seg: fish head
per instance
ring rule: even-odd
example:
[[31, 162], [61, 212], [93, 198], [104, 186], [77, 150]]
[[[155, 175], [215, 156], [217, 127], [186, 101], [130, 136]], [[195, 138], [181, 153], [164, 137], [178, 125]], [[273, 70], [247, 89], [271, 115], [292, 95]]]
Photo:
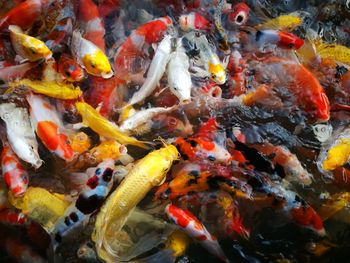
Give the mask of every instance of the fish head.
[[95, 76], [100, 76], [105, 79], [111, 78], [114, 74], [108, 59], [104, 53], [100, 50], [98, 50], [93, 53], [86, 54], [83, 58], [82, 61], [88, 73]]
[[222, 63], [213, 63], [209, 62], [208, 66], [210, 75], [210, 79], [214, 81], [215, 82], [220, 85], [225, 83], [226, 81], [226, 73], [225, 68], [220, 64]]
[[313, 103], [310, 103], [309, 107], [311, 107], [310, 114], [312, 118], [313, 119], [314, 119], [318, 122], [326, 122], [329, 120], [330, 116], [330, 105], [329, 100], [327, 96], [324, 92], [320, 92], [322, 93], [316, 94], [311, 98], [312, 102]]
[[293, 34], [288, 32], [284, 32], [280, 31], [281, 32], [278, 32], [279, 39], [278, 44], [281, 46], [286, 48], [297, 49], [301, 48], [304, 44], [304, 41], [300, 38], [297, 36]]
[[250, 8], [244, 3], [237, 3], [233, 8], [232, 13], [231, 11], [228, 15], [228, 18], [229, 22], [235, 24], [239, 26], [243, 25], [248, 21]]
[[31, 37], [27, 36], [23, 42], [22, 45], [23, 50], [26, 56], [29, 60], [33, 61], [41, 59], [48, 59], [52, 57], [52, 53], [50, 49], [45, 45], [45, 43], [38, 39]]
[[325, 234], [325, 230], [323, 225], [323, 221], [319, 215], [316, 212], [310, 205], [303, 205], [302, 203], [302, 205], [292, 208], [291, 213], [293, 221], [298, 224], [313, 231], [318, 234], [322, 236], [326, 235]]
[[60, 74], [62, 74], [65, 79], [71, 82], [80, 81], [84, 79], [85, 77], [85, 72], [81, 66], [72, 58], [64, 57], [62, 55], [58, 63], [58, 70]]
[[231, 154], [228, 152], [226, 148], [219, 144], [211, 140], [200, 138], [195, 138], [190, 141], [191, 145], [193, 145], [195, 148], [196, 155], [199, 157], [204, 158], [212, 162], [229, 164], [231, 162], [232, 158]]

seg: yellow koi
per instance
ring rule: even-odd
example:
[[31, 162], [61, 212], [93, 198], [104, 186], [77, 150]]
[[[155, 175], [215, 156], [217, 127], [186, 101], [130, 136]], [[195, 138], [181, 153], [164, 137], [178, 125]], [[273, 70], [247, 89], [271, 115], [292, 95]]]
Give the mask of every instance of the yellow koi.
[[105, 138], [114, 139], [122, 144], [129, 145], [134, 145], [143, 148], [149, 148], [145, 144], [145, 142], [140, 141], [132, 137], [128, 136], [119, 130], [117, 126], [109, 121], [105, 118], [96, 110], [88, 104], [84, 102], [76, 102], [76, 106], [78, 113], [82, 116], [83, 124], [87, 125], [94, 131]]
[[25, 34], [23, 32], [19, 27], [14, 25], [10, 25], [9, 27], [11, 42], [13, 47], [17, 54], [26, 59], [30, 61], [36, 61], [42, 59], [48, 59], [52, 57], [52, 53], [49, 48], [45, 44], [45, 43], [40, 40]]
[[291, 32], [303, 23], [303, 19], [299, 16], [296, 14], [287, 14], [285, 15], [281, 15], [268, 21], [256, 26], [257, 29], [269, 29], [285, 31]]
[[69, 136], [69, 141], [73, 151], [76, 152], [80, 153], [80, 154], [86, 151], [90, 148], [91, 144], [91, 141], [88, 135], [83, 132], [78, 132], [80, 133], [73, 134]]
[[350, 48], [349, 48], [345, 46], [334, 44], [329, 44], [320, 42], [316, 42], [315, 44], [317, 53], [322, 59], [332, 59], [345, 64], [350, 65]]
[[165, 177], [173, 162], [179, 158], [179, 154], [175, 146], [168, 145], [160, 149], [153, 151], [137, 162], [114, 192], [109, 197], [101, 209], [96, 219], [95, 228], [92, 238], [96, 243], [96, 249], [99, 256], [107, 262], [116, 262], [118, 258], [118, 248], [120, 245], [116, 237], [122, 228], [131, 212], [153, 187], [160, 185], [165, 179]]
[[166, 248], [171, 249], [173, 252], [173, 256], [176, 257], [183, 256], [181, 255], [185, 254], [186, 250], [189, 245], [191, 241], [191, 239], [188, 235], [183, 232], [179, 230], [175, 230], [168, 238], [166, 242]]
[[25, 79], [14, 81], [9, 83], [9, 88], [6, 93], [12, 92], [16, 88], [23, 86], [27, 87], [31, 90], [36, 93], [45, 95], [54, 98], [59, 99], [70, 100], [79, 98], [83, 94], [79, 87], [75, 87], [74, 85], [61, 82], [61, 83], [54, 81], [44, 81]]
[[103, 142], [99, 145], [93, 148], [89, 151], [89, 155], [91, 156], [99, 163], [106, 159], [112, 159], [116, 160], [117, 159], [122, 155], [127, 154], [127, 150], [125, 146], [113, 140], [114, 141], [105, 141]]
[[39, 187], [29, 187], [23, 197], [16, 198], [9, 192], [9, 202], [15, 207], [20, 210], [30, 218], [34, 221], [38, 223], [42, 226], [49, 232], [53, 227], [58, 218], [62, 216], [69, 205], [69, 202], [65, 201], [63, 195], [55, 194], [51, 193], [44, 189]]
[[348, 160], [350, 156], [350, 138], [341, 138], [337, 144], [329, 149], [326, 157], [323, 161], [322, 164], [322, 168], [327, 171], [333, 170], [345, 164]]
[[337, 213], [343, 209], [349, 204], [350, 200], [350, 193], [348, 192], [342, 192], [344, 193], [339, 193], [335, 194], [328, 200], [323, 204], [321, 205], [320, 209], [317, 210], [319, 215], [320, 215], [323, 220], [326, 220], [332, 217]]

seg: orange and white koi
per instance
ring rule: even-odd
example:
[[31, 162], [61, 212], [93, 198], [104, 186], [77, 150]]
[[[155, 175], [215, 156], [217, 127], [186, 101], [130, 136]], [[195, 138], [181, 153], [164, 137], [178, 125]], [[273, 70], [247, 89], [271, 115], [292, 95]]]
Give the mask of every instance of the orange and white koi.
[[209, 30], [211, 27], [210, 22], [203, 16], [196, 12], [192, 12], [188, 14], [184, 14], [179, 17], [179, 24], [181, 29], [186, 32], [192, 30]]
[[71, 43], [72, 47], [72, 51], [73, 57], [77, 60], [79, 64], [85, 68], [88, 73], [94, 76], [98, 76], [107, 79], [112, 77], [114, 73], [107, 57], [101, 49], [92, 42], [82, 37], [81, 33], [77, 30], [73, 32], [73, 34]]
[[47, 0], [28, 0], [19, 4], [3, 16], [0, 20], [0, 30], [7, 29], [9, 25], [16, 25], [24, 29], [30, 28], [34, 22], [38, 19], [40, 15], [46, 6]]
[[182, 209], [172, 204], [166, 205], [165, 211], [171, 221], [172, 221], [182, 229], [190, 236], [196, 240], [205, 248], [211, 253], [220, 259], [225, 262], [229, 262], [221, 248], [216, 238], [212, 235], [209, 232], [201, 222], [190, 212]]
[[80, 25], [84, 33], [83, 36], [85, 39], [90, 41], [96, 45], [99, 49], [105, 52], [105, 42], [104, 38], [105, 32], [105, 28], [102, 19], [100, 18], [100, 14], [97, 5], [91, 0], [81, 0], [79, 4], [79, 19]]
[[22, 29], [14, 25], [9, 26], [11, 41], [12, 45], [18, 55], [30, 61], [36, 61], [42, 59], [48, 59], [52, 57], [52, 53], [49, 48], [45, 44], [45, 43], [38, 39], [30, 36], [23, 33]]
[[162, 40], [167, 30], [172, 24], [172, 20], [168, 17], [163, 17], [153, 20], [142, 25], [135, 29], [120, 47], [114, 57], [114, 67], [116, 76], [120, 79], [124, 80], [128, 80], [132, 79], [134, 65], [136, 61], [141, 54], [145, 45], [150, 45], [154, 43], [157, 43]]
[[11, 148], [8, 143], [4, 143], [3, 148], [1, 155], [1, 159], [2, 173], [4, 180], [8, 188], [9, 188], [13, 195], [17, 197], [22, 195], [26, 192], [29, 182], [29, 178], [27, 173], [21, 164], [18, 158]]
[[170, 58], [171, 48], [171, 36], [167, 34], [158, 46], [155, 54], [153, 58], [147, 74], [147, 78], [139, 90], [133, 94], [132, 98], [129, 100], [128, 105], [133, 105], [140, 102], [150, 95], [155, 89], [166, 70], [166, 66]]
[[38, 151], [38, 144], [29, 119], [29, 115], [27, 109], [18, 107], [13, 103], [2, 103], [0, 106], [0, 115], [1, 119], [5, 122], [6, 126], [6, 132], [8, 141], [11, 147], [18, 157], [24, 161], [29, 163], [35, 167], [35, 168], [39, 168], [43, 162], [40, 158]]
[[195, 160], [200, 159], [204, 159], [215, 162], [220, 163], [230, 163], [232, 159], [231, 155], [221, 142], [220, 144], [214, 140], [215, 134], [217, 130], [217, 124], [214, 118], [210, 118], [209, 120], [200, 127], [198, 132], [192, 137], [188, 138], [182, 138], [180, 137], [175, 140], [175, 144], [178, 147], [183, 159]]
[[64, 54], [60, 56], [58, 63], [58, 73], [60, 73], [65, 80], [72, 82], [79, 82], [83, 80], [86, 76], [84, 69], [70, 56], [66, 54]]
[[71, 147], [68, 142], [68, 138], [62, 131], [62, 125], [57, 113], [53, 105], [44, 97], [40, 95], [29, 94], [27, 97], [27, 100], [30, 106], [30, 117], [32, 125], [35, 130], [37, 135], [48, 150], [56, 154], [61, 158], [67, 161], [71, 160], [74, 153]]
[[169, 62], [167, 67], [168, 83], [170, 87], [171, 92], [179, 99], [180, 103], [185, 103], [190, 101], [191, 97], [191, 91], [192, 85], [191, 76], [189, 72], [189, 59], [182, 44], [182, 39], [177, 40], [177, 46], [175, 51], [171, 53]]

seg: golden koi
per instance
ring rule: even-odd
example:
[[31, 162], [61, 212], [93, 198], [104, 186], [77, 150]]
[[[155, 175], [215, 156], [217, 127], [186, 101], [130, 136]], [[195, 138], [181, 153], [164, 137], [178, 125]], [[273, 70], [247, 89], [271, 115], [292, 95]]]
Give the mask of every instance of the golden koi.
[[289, 14], [281, 15], [277, 17], [263, 23], [256, 26], [257, 29], [271, 29], [285, 31], [291, 32], [303, 23], [303, 19], [299, 15], [295, 13], [293, 13]]
[[138, 140], [132, 137], [127, 136], [127, 135], [120, 131], [116, 125], [105, 118], [96, 110], [88, 104], [84, 102], [76, 102], [76, 106], [78, 113], [82, 116], [83, 124], [88, 126], [97, 133], [101, 136], [111, 139], [114, 139], [123, 144], [129, 144], [137, 146], [143, 148], [147, 148], [144, 142]]
[[345, 164], [348, 160], [350, 156], [350, 138], [341, 138], [336, 145], [335, 145], [328, 150], [326, 157], [323, 161], [322, 164], [322, 168], [327, 171], [336, 169], [336, 168], [341, 166]]
[[44, 81], [25, 79], [21, 79], [21, 80], [10, 82], [9, 85], [10, 88], [7, 93], [18, 87], [23, 86], [27, 87], [34, 92], [40, 94], [59, 99], [70, 100], [79, 98], [83, 94], [79, 87], [75, 87], [74, 85], [61, 82], [61, 83], [54, 81]]
[[119, 257], [117, 251], [119, 244], [116, 235], [122, 228], [130, 213], [154, 186], [160, 185], [163, 181], [174, 160], [178, 159], [179, 154], [175, 146], [168, 145], [160, 149], [153, 151], [136, 163], [134, 167], [130, 171], [117, 189], [111, 194], [98, 214], [95, 225], [95, 229], [92, 238], [96, 243], [96, 249], [99, 256], [107, 262], [114, 262]]
[[49, 48], [45, 44], [45, 43], [40, 40], [25, 34], [22, 31], [18, 26], [13, 25], [9, 26], [11, 41], [14, 48], [17, 54], [26, 59], [30, 61], [36, 61], [42, 59], [48, 59], [52, 57], [52, 53]]

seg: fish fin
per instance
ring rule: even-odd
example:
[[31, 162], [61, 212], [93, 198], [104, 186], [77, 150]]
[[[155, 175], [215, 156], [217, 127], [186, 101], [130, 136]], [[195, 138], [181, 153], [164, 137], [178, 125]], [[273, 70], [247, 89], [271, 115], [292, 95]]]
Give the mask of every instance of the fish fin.
[[173, 255], [173, 251], [170, 249], [164, 249], [166, 250], [162, 250], [152, 255], [142, 258], [142, 262], [147, 263], [159, 262], [166, 263], [171, 263], [175, 262], [176, 258]]

